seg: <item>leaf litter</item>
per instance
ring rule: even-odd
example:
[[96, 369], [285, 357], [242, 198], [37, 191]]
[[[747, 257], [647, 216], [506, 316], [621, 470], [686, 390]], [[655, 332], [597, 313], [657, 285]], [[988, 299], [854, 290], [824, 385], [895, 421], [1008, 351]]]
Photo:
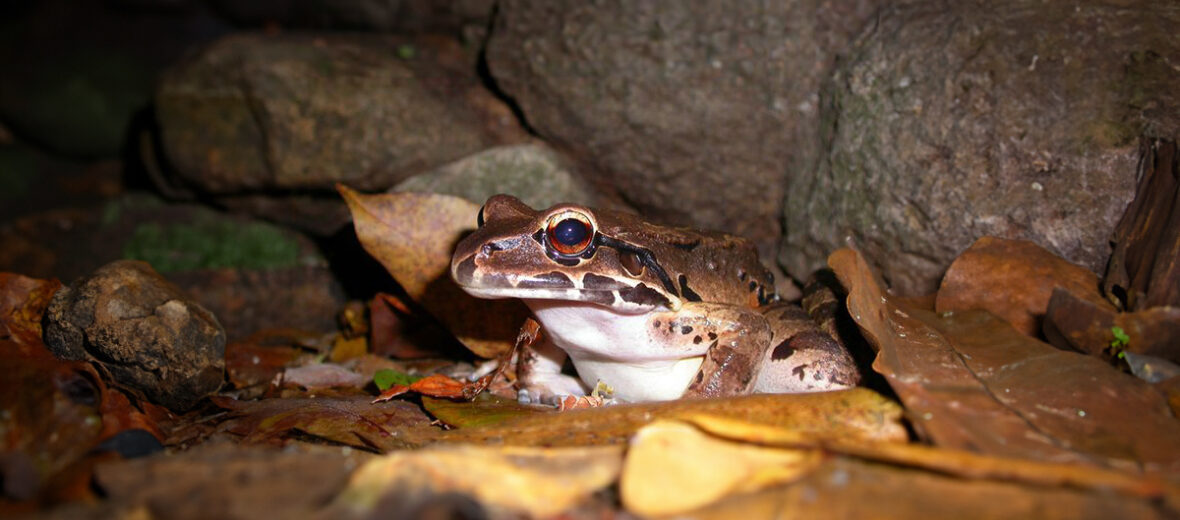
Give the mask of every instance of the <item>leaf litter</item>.
[[[690, 513], [701, 518], [787, 511], [921, 517], [961, 509], [998, 516], [1041, 512], [1043, 517], [1102, 515], [1160, 516], [1177, 513], [1176, 422], [1160, 393], [1095, 358], [1057, 350], [1037, 340], [1030, 324], [1044, 318], [1051, 299], [1039, 289], [1058, 277], [1041, 271], [988, 282], [994, 292], [1012, 291], [1015, 283], [1039, 288], [1008, 320], [1023, 324], [1024, 335], [999, 318], [967, 307], [982, 306], [1002, 313], [1005, 303], [958, 302], [952, 311], [936, 313], [891, 297], [857, 253], [841, 250], [830, 261], [849, 291], [849, 308], [859, 327], [879, 350], [874, 368], [884, 375], [904, 406], [867, 389], [815, 394], [750, 396], [706, 401], [678, 401], [557, 412], [491, 396], [465, 401], [461, 380], [441, 375], [420, 386], [421, 393], [372, 404], [372, 394], [359, 388], [385, 367], [405, 373], [404, 365], [383, 366], [354, 333], [339, 351], [257, 341], [226, 349], [238, 362], [228, 364], [235, 391], [263, 386], [284, 396], [245, 402], [216, 396], [201, 421], [218, 429], [216, 438], [290, 447], [321, 443], [383, 454], [355, 472], [327, 510], [353, 516], [369, 514], [393, 497], [410, 501], [453, 493], [474, 497], [493, 514], [546, 516], [612, 504], [611, 489], [618, 489], [623, 507], [636, 514]], [[450, 327], [475, 354], [490, 358], [507, 350], [520, 322], [484, 301], [449, 302], [446, 271], [453, 240], [474, 222], [474, 206], [428, 195], [364, 196], [342, 187], [365, 247], [386, 266], [415, 302], [397, 307], [397, 313], [423, 308]], [[327, 391], [299, 375], [301, 370], [351, 382]], [[276, 375], [287, 373], [295, 386], [271, 387]], [[902, 421], [903, 414], [924, 443], [911, 442]], [[934, 302], [964, 296], [947, 285]], [[37, 320], [25, 319], [15, 328], [27, 337]], [[1105, 305], [1088, 294], [1080, 298], [1092, 305]], [[341, 362], [311, 368], [325, 357]], [[214, 464], [195, 455], [189, 465]]]

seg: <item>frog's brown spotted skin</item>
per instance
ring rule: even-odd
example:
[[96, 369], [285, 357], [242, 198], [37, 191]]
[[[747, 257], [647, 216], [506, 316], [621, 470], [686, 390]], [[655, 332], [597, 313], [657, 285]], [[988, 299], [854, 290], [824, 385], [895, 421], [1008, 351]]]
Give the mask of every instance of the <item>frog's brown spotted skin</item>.
[[[581, 395], [600, 380], [613, 388], [618, 399], [628, 401], [673, 399], [685, 395], [708, 396], [764, 392], [791, 392], [835, 389], [854, 385], [859, 378], [849, 355], [819, 331], [799, 308], [777, 303], [770, 274], [758, 261], [754, 247], [744, 239], [720, 233], [653, 225], [633, 215], [564, 203], [538, 212], [509, 195], [491, 197], [480, 212], [481, 227], [459, 243], [452, 261], [452, 277], [467, 293], [484, 298], [520, 298], [531, 308], [544, 329], [543, 340], [530, 355], [521, 400], [551, 401], [565, 394]], [[571, 359], [582, 381], [560, 374], [566, 354]]]

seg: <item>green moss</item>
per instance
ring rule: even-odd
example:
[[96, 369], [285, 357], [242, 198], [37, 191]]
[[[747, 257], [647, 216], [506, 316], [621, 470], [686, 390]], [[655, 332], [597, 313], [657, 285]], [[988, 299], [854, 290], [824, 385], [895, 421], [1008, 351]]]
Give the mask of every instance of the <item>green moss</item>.
[[107, 228], [116, 223], [121, 219], [125, 211], [146, 210], [159, 208], [164, 206], [163, 201], [156, 197], [148, 194], [140, 193], [130, 193], [116, 199], [110, 200], [103, 205], [100, 217], [100, 223], [103, 228]]
[[225, 268], [262, 269], [296, 266], [301, 258], [299, 244], [277, 227], [259, 222], [241, 222], [203, 217], [188, 223], [165, 225], [149, 222], [138, 226], [123, 248], [124, 258], [145, 260], [159, 271], [164, 272]]

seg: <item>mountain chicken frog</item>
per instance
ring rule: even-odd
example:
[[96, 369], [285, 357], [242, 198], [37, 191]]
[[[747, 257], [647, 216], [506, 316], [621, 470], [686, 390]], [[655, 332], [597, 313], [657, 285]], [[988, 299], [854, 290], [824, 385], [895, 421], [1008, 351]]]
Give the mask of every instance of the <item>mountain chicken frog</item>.
[[[496, 195], [487, 200], [479, 214], [479, 228], [459, 242], [451, 264], [451, 275], [463, 290], [479, 298], [520, 298], [531, 310], [542, 327], [542, 339], [518, 356], [517, 374], [521, 402], [554, 402], [567, 395], [581, 396], [601, 382], [609, 386], [617, 400], [631, 402], [675, 399], [680, 397], [821, 391], [852, 387], [860, 379], [854, 361], [842, 346], [817, 328], [801, 307], [778, 302], [770, 272], [759, 263], [755, 248], [745, 239], [721, 233], [654, 225], [634, 215], [564, 203], [537, 212], [512, 196]], [[568, 355], [580, 379], [561, 374]]]

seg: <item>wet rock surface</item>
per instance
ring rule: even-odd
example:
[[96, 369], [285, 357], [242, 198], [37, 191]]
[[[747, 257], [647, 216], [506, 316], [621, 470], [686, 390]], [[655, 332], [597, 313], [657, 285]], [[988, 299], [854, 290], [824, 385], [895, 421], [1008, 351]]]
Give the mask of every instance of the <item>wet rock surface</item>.
[[54, 297], [46, 314], [45, 343], [56, 356], [67, 359], [92, 361], [110, 373], [115, 381], [141, 391], [151, 400], [175, 410], [187, 410], [198, 400], [219, 388], [223, 382], [225, 333], [215, 317], [183, 294], [144, 262], [124, 260], [111, 263], [97, 270], [93, 275], [59, 291]]
[[795, 277], [822, 266], [828, 253], [852, 240], [880, 270], [894, 288], [908, 294], [931, 293], [950, 260], [982, 235], [1032, 240], [1070, 261], [1100, 272], [1110, 251], [1107, 240], [1134, 192], [1138, 136], [1142, 133], [1175, 135], [1180, 127], [1180, 99], [1174, 87], [1180, 79], [1174, 59], [1180, 48], [1173, 29], [1180, 24], [1180, 6], [1171, 3], [1087, 1], [1069, 4], [1011, 1], [986, 5], [919, 2], [884, 8], [876, 25], [862, 35], [825, 89], [822, 119], [826, 153], [817, 167], [795, 180], [787, 196], [785, 241], [779, 259]]
[[588, 3], [576, 1], [520, 0], [501, 2], [487, 50], [489, 68], [498, 86], [518, 103], [529, 125], [545, 138], [601, 172], [599, 181], [648, 216], [667, 222], [726, 230], [756, 240], [765, 259], [772, 258], [780, 233], [779, 217], [787, 180], [814, 158], [819, 85], [838, 54], [872, 12], [873, 1], [733, 2], [694, 2], [683, 4], [639, 2]]

